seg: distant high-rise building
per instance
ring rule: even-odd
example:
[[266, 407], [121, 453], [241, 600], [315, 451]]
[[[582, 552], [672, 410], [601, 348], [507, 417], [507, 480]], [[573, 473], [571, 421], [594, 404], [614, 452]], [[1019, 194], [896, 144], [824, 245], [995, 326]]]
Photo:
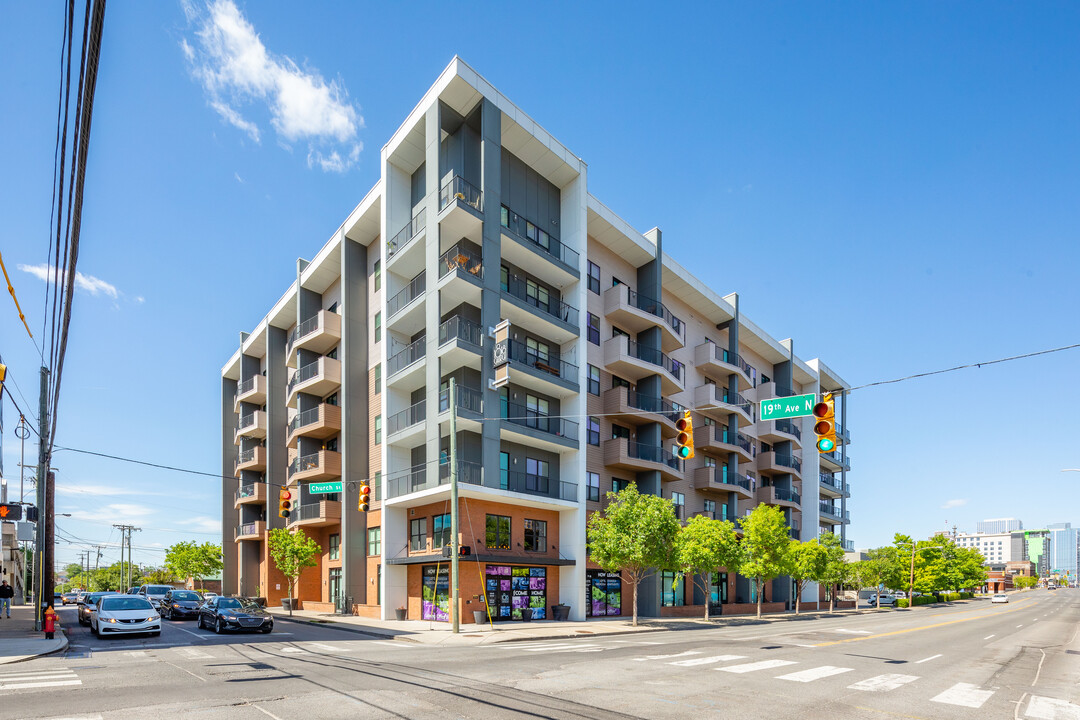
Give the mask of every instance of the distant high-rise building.
[[1051, 539], [1051, 555], [1050, 570], [1062, 573], [1075, 580], [1080, 566], [1080, 529], [1071, 527], [1071, 523], [1056, 523], [1047, 526]]
[[1017, 546], [1012, 541], [1012, 533], [1006, 532], [989, 533], [983, 532], [975, 533], [958, 533], [951, 537], [960, 546], [977, 550], [983, 555], [987, 564], [997, 564], [1010, 562], [1016, 560], [1023, 560], [1023, 545]]
[[1002, 518], [998, 519], [988, 519], [977, 523], [976, 532], [990, 534], [1011, 532], [1023, 530], [1023, 523], [1019, 519], [1013, 518]]
[[1039, 530], [1028, 530], [1024, 531], [1027, 559], [1034, 563], [1039, 577], [1046, 577], [1051, 570], [1052, 548], [1052, 538], [1049, 529], [1041, 529]]

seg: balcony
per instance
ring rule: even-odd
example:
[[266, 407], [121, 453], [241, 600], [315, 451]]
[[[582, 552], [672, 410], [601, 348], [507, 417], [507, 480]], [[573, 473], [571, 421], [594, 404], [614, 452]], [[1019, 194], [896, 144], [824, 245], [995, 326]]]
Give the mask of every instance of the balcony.
[[393, 384], [402, 390], [411, 391], [423, 386], [425, 382], [426, 337], [422, 337], [390, 355], [387, 364], [387, 384]]
[[761, 452], [757, 454], [757, 469], [763, 474], [792, 474], [801, 477], [801, 469], [802, 463], [800, 458], [790, 454], [773, 451]]
[[739, 393], [734, 393], [719, 385], [707, 383], [695, 389], [694, 402], [696, 409], [700, 412], [706, 413], [719, 420], [727, 421], [730, 414], [736, 415], [739, 428], [751, 425], [753, 420], [751, 407], [752, 403]]
[[412, 241], [424, 234], [427, 219], [426, 208], [419, 211], [416, 215], [387, 242], [386, 254], [388, 271], [392, 266], [394, 271], [406, 276], [412, 276], [424, 268], [423, 243]]
[[564, 361], [557, 355], [550, 352], [542, 352], [516, 340], [510, 340], [508, 356], [513, 369], [522, 371], [513, 373], [513, 383], [541, 393], [558, 397], [567, 397], [578, 393], [578, 366]]
[[801, 502], [801, 496], [797, 491], [773, 486], [763, 486], [757, 488], [756, 498], [759, 503], [799, 509]]
[[267, 459], [267, 448], [263, 446], [257, 446], [239, 452], [234, 467], [234, 474], [239, 477], [243, 471], [253, 471], [260, 472], [265, 471]]
[[522, 434], [527, 439], [527, 443], [555, 452], [565, 452], [578, 449], [578, 423], [559, 417], [552, 417], [514, 402], [501, 402], [503, 421], [500, 425], [500, 435], [501, 439], [520, 443]]
[[240, 403], [245, 402], [260, 406], [266, 404], [267, 390], [267, 379], [264, 375], [258, 374], [238, 383], [237, 390], [234, 396], [234, 412], [240, 412]]
[[458, 316], [452, 316], [439, 326], [439, 343], [438, 354], [440, 361], [440, 373], [445, 376], [464, 366], [478, 367], [482, 359], [483, 331], [481, 326]]
[[500, 312], [503, 318], [510, 320], [513, 325], [528, 329], [561, 345], [579, 336], [579, 314], [578, 309], [562, 301], [558, 296], [551, 293], [533, 277], [526, 275], [507, 274], [501, 284]]
[[850, 464], [848, 460], [842, 457], [837, 450], [827, 453], [818, 453], [821, 460], [823, 469], [830, 471], [850, 470]]
[[850, 444], [851, 442], [850, 429], [836, 422], [836, 429], [837, 439], [844, 444]]
[[464, 303], [478, 307], [481, 303], [481, 293], [484, 271], [482, 255], [476, 252], [462, 243], [455, 244], [440, 257], [438, 265], [440, 269], [438, 287], [440, 294], [440, 306], [446, 308], [452, 308]]
[[745, 390], [752, 387], [751, 372], [751, 366], [737, 353], [732, 352], [712, 342], [705, 342], [695, 347], [695, 365], [701, 370], [711, 374], [722, 380], [726, 380], [729, 375], [733, 374], [737, 376], [740, 390]]
[[578, 486], [574, 483], [557, 480], [544, 476], [521, 472], [511, 471], [501, 474], [500, 489], [531, 495], [556, 498], [573, 502], [577, 501]]
[[838, 477], [830, 473], [819, 473], [820, 489], [820, 493], [828, 497], [850, 497], [849, 483], [844, 482]]
[[394, 413], [387, 418], [386, 428], [387, 442], [397, 445], [403, 448], [410, 448], [421, 444], [425, 441], [424, 424], [426, 417], [426, 400], [422, 400], [399, 412]]
[[854, 545], [853, 540], [844, 540], [842, 546], [846, 552], [854, 552], [855, 548]]
[[662, 481], [683, 480], [683, 463], [664, 448], [634, 442], [623, 438], [602, 441], [602, 449], [605, 466], [625, 469], [636, 472], [647, 471], [660, 471]]
[[741, 497], [748, 498], [752, 497], [751, 484], [750, 480], [745, 476], [737, 473], [725, 472], [723, 467], [715, 466], [713, 467], [701, 467], [693, 470], [692, 483], [694, 489], [701, 491], [727, 493], [735, 493]]
[[[479, 390], [458, 384], [455, 389], [457, 410], [457, 427], [458, 431], [482, 432], [483, 412], [483, 394]], [[440, 391], [438, 398], [439, 421], [441, 425], [449, 422], [449, 388]]]
[[320, 310], [316, 315], [298, 324], [288, 338], [286, 349], [286, 360], [288, 367], [296, 368], [296, 351], [302, 349], [317, 353], [323, 354], [337, 346], [340, 342], [341, 336], [341, 316], [328, 310]]
[[640, 294], [624, 284], [620, 283], [604, 291], [603, 296], [605, 316], [615, 325], [628, 330], [636, 334], [658, 325], [662, 331], [662, 348], [667, 351], [683, 347], [685, 343], [685, 324], [662, 303], [656, 300]]
[[833, 524], [843, 524], [843, 512], [839, 507], [835, 507], [832, 503], [826, 502], [819, 502], [819, 514], [821, 522]]
[[478, 243], [481, 243], [481, 231], [483, 220], [483, 196], [482, 191], [460, 176], [454, 176], [439, 189], [439, 213], [440, 236], [457, 239], [466, 237]]
[[265, 438], [267, 434], [268, 421], [266, 412], [259, 410], [254, 410], [246, 414], [239, 416], [237, 428], [234, 433], [234, 443], [239, 445], [244, 438]]
[[323, 356], [317, 360], [302, 367], [292, 373], [287, 386], [287, 406], [293, 408], [297, 407], [296, 394], [302, 392], [320, 397], [325, 397], [340, 387], [341, 381], [341, 364], [339, 360]]
[[235, 530], [235, 542], [248, 541], [257, 541], [262, 540], [266, 532], [265, 521], [258, 521], [238, 525]]
[[694, 434], [695, 449], [722, 454], [737, 453], [739, 463], [749, 463], [753, 461], [755, 456], [755, 450], [751, 438], [741, 433], [735, 433], [717, 425], [696, 427]]
[[404, 286], [387, 300], [387, 320], [386, 327], [409, 337], [424, 328], [425, 320], [425, 308], [422, 299], [426, 289], [426, 271], [421, 271]]
[[791, 397], [799, 394], [790, 388], [780, 385], [775, 382], [760, 383], [757, 387], [757, 396], [758, 400], [769, 399], [783, 397]]
[[[426, 463], [417, 465], [403, 471], [394, 472], [386, 484], [388, 500], [450, 484], [450, 462], [440, 462], [438, 473], [429, 478], [428, 467]], [[482, 466], [478, 463], [458, 460], [458, 482], [473, 485], [481, 485], [483, 476]]]
[[325, 403], [321, 403], [316, 407], [296, 414], [289, 423], [287, 434], [287, 447], [295, 449], [300, 436], [321, 439], [331, 437], [339, 433], [342, 426], [340, 406]]
[[502, 205], [501, 212], [502, 235], [503, 239], [501, 250], [502, 257], [518, 267], [527, 268], [552, 285], [561, 288], [580, 278], [580, 257], [578, 252], [567, 246], [512, 209]]
[[234, 504], [234, 508], [239, 508], [240, 505], [247, 504], [265, 504], [267, 500], [267, 495], [266, 484], [262, 482], [241, 485], [235, 493]]
[[297, 506], [291, 515], [288, 523], [290, 527], [296, 526], [303, 527], [321, 527], [340, 524], [342, 513], [342, 502], [323, 500], [316, 502]]
[[301, 482], [320, 481], [341, 476], [341, 454], [335, 451], [322, 450], [307, 455], [294, 457], [289, 463], [287, 476], [290, 484]]
[[680, 363], [659, 350], [646, 347], [624, 335], [617, 335], [603, 342], [603, 356], [606, 369], [611, 373], [635, 382], [655, 374], [659, 375], [663, 394], [671, 395], [680, 392], [684, 389], [685, 367]]
[[791, 538], [795, 540], [799, 540], [801, 531], [801, 525], [797, 523], [792, 522], [789, 526], [789, 534]]
[[671, 402], [665, 399], [643, 395], [624, 386], [618, 386], [602, 392], [604, 414], [610, 418], [634, 425], [656, 422], [661, 423], [662, 433], [668, 437], [674, 437], [677, 433], [674, 422], [682, 416], [682, 412]]

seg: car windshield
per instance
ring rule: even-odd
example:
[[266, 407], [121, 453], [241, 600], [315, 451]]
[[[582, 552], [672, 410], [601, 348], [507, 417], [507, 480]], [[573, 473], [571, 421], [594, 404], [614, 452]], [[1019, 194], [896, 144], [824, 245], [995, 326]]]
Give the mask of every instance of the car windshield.
[[112, 593], [91, 593], [84, 597], [88, 605], [96, 603], [98, 599], [102, 597]]
[[142, 598], [121, 596], [113, 597], [102, 598], [100, 609], [104, 611], [139, 610], [152, 610], [152, 607], [148, 601]]
[[146, 594], [163, 595], [173, 588], [169, 586], [155, 585], [148, 585], [146, 589]]
[[175, 592], [172, 593], [172, 599], [176, 601], [198, 601], [202, 598], [196, 593], [191, 591], [185, 591]]
[[243, 607], [241, 601], [235, 598], [222, 598], [218, 603], [217, 607], [221, 609], [239, 609]]

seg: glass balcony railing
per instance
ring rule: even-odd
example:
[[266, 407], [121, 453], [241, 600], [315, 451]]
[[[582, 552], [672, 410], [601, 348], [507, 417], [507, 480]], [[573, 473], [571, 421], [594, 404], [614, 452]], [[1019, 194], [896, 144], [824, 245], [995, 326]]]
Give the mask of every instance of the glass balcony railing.
[[578, 370], [577, 366], [562, 360], [557, 356], [550, 353], [541, 353], [525, 344], [511, 339], [509, 343], [509, 359], [514, 362], [519, 362], [554, 376], [576, 383]]
[[[455, 390], [458, 410], [466, 410], [478, 414], [482, 414], [482, 393], [478, 390], [466, 386], [456, 385]], [[449, 409], [449, 388], [440, 391], [439, 396], [439, 413], [443, 412]]]
[[478, 346], [483, 346], [483, 331], [480, 325], [467, 320], [460, 316], [455, 315], [441, 324], [439, 328], [439, 343], [440, 347], [453, 340], [460, 340]]
[[482, 212], [482, 192], [473, 185], [460, 176], [454, 176], [441, 188], [439, 196], [439, 212], [444, 209], [455, 199], [463, 202], [478, 212]]
[[773, 486], [772, 488], [774, 497], [778, 500], [795, 503], [796, 504], [801, 504], [801, 496], [796, 490], [777, 487]]
[[542, 315], [568, 324], [577, 327], [579, 315], [577, 309], [570, 305], [551, 295], [547, 289], [529, 276], [521, 276], [514, 274], [508, 274], [502, 283], [502, 290], [508, 294], [523, 301], [528, 305], [534, 308]]
[[643, 411], [655, 413], [663, 415], [673, 423], [681, 416], [681, 410], [676, 408], [675, 404], [668, 400], [661, 398], [643, 395], [634, 390], [627, 390], [627, 404], [632, 408]]
[[526, 427], [547, 434], [576, 441], [578, 437], [578, 423], [559, 417], [553, 417], [526, 406], [511, 402], [502, 402], [502, 418], [512, 424]]
[[392, 318], [401, 310], [422, 294], [424, 293], [426, 286], [426, 271], [421, 271], [403, 288], [387, 301], [387, 317]]
[[422, 337], [389, 358], [388, 363], [388, 376], [391, 376], [418, 361], [425, 356], [426, 338]]
[[399, 231], [387, 242], [387, 258], [390, 259], [406, 245], [418, 234], [426, 227], [426, 207], [418, 213]]
[[791, 468], [798, 472], [801, 472], [801, 461], [799, 458], [792, 455], [774, 453], [774, 460], [775, 464], [784, 467]]
[[504, 205], [501, 209], [501, 222], [502, 226], [522, 238], [533, 244], [536, 248], [571, 267], [577, 269], [579, 264], [579, 253], [563, 244], [557, 239], [523, 216], [515, 212]]
[[441, 279], [452, 272], [460, 269], [469, 273], [479, 279], [483, 279], [483, 265], [482, 256], [467, 248], [463, 245], [458, 244], [453, 246], [441, 256], [439, 261], [440, 273], [439, 278]]
[[718, 425], [713, 426], [713, 433], [715, 441], [730, 445], [736, 445], [742, 448], [748, 455], [754, 456], [751, 438], [741, 433], [734, 433]]
[[659, 349], [647, 347], [627, 337], [627, 344], [628, 354], [636, 358], [664, 368], [678, 381], [682, 382], [684, 366], [682, 362], [675, 360]]
[[389, 416], [387, 420], [387, 434], [390, 435], [423, 422], [426, 418], [426, 399], [421, 401], [404, 410]]

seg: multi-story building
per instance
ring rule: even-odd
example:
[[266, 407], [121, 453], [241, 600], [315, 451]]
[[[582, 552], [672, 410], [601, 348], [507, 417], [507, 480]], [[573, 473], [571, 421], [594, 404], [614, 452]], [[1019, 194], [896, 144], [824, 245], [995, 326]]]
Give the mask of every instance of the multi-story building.
[[956, 533], [954, 537], [956, 543], [962, 547], [973, 548], [979, 551], [985, 559], [986, 563], [1002, 564], [1017, 560], [1024, 560], [1025, 556], [1022, 543], [1013, 542], [1015, 533], [1006, 531], [993, 533], [980, 532], [972, 533]]
[[1026, 530], [1022, 531], [1025, 553], [1024, 560], [1029, 560], [1035, 564], [1037, 573], [1040, 578], [1046, 578], [1052, 570], [1053, 552], [1053, 538], [1051, 533], [1047, 528], [1037, 530]]
[[1051, 551], [1050, 570], [1075, 581], [1078, 577], [1077, 573], [1080, 566], [1080, 532], [1069, 523], [1055, 523], [1047, 526], [1050, 535]]
[[1019, 520], [1015, 518], [1001, 518], [999, 519], [989, 519], [982, 521], [976, 523], [976, 533], [998, 534], [1023, 530], [1023, 523]]
[[[638, 232], [587, 191], [587, 165], [456, 57], [381, 151], [381, 178], [312, 259], [298, 262], [296, 280], [222, 368], [223, 474], [229, 477], [223, 495], [225, 562], [223, 592], [282, 598], [287, 587], [268, 556], [267, 533], [277, 527], [304, 527], [323, 547], [318, 569], [305, 571], [297, 594], [305, 606], [387, 618], [403, 607], [408, 618], [447, 619], [449, 576], [443, 549], [450, 544], [450, 420], [454, 415], [460, 543], [470, 552], [461, 562], [461, 619], [479, 610], [509, 620], [530, 607], [542, 618], [551, 604], [567, 604], [573, 619], [623, 613], [622, 579], [589, 563], [584, 542], [587, 514], [603, 509], [606, 493], [633, 481], [641, 491], [670, 498], [682, 520], [698, 513], [734, 521], [762, 502], [782, 509], [795, 538], [835, 531], [849, 549], [847, 383], [821, 360], [800, 360], [791, 340], [776, 341], [746, 317], [735, 294], [719, 295], [663, 251], [661, 231]], [[762, 398], [835, 391], [840, 444], [834, 453], [818, 455], [809, 418], [760, 422], [755, 408]], [[706, 601], [700, 590], [671, 588], [670, 578], [658, 577], [639, 593], [642, 614], [675, 614]], [[691, 408], [698, 454], [686, 462], [671, 456], [674, 417]], [[708, 600], [733, 606], [755, 600], [747, 579], [720, 573]], [[791, 583], [782, 578], [765, 589], [765, 599], [777, 604], [791, 601]], [[281, 486], [300, 500], [287, 522], [276, 511]], [[362, 480], [375, 487], [370, 512], [359, 512], [356, 497]], [[496, 374], [493, 335], [497, 327], [508, 333]], [[451, 414], [450, 379], [457, 390]]]

